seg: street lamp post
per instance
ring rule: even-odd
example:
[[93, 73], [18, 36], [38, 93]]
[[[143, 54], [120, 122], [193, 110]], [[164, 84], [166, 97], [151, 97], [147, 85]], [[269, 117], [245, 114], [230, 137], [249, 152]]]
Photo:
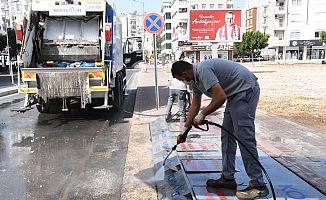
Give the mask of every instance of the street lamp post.
[[[146, 64], [145, 51], [145, 31], [143, 26], [143, 35], [142, 42], [143, 56], [144, 64]], [[145, 18], [144, 3], [145, 2], [135, 0], [131, 0], [137, 2], [142, 3], [143, 20], [143, 22]]]
[[288, 12], [289, 0], [287, 0], [286, 5], [286, 12], [285, 19], [286, 17], [285, 21], [286, 19], [285, 24], [285, 29], [284, 34], [285, 32], [284, 37], [285, 42], [284, 47], [284, 56], [283, 54], [284, 58], [284, 65], [286, 65], [286, 58], [287, 52], [286, 54], [287, 48], [287, 36], [288, 32], [287, 34], [288, 30]]
[[5, 10], [5, 17], [6, 33], [7, 47], [6, 47], [8, 59], [7, 60], [9, 67], [11, 77], [12, 83], [13, 84], [14, 84], [13, 73], [11, 62], [10, 55], [10, 48], [9, 44], [8, 31], [8, 26], [6, 16], [7, 18], [6, 12]]

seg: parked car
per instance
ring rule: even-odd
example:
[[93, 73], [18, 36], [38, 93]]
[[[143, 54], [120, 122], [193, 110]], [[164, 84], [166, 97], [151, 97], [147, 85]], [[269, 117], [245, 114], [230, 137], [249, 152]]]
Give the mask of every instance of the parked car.
[[260, 61], [264, 61], [264, 57], [260, 55], [259, 55], [257, 56], [256, 56], [255, 60]]
[[[162, 64], [162, 60], [160, 58], [158, 61], [157, 59], [157, 64]], [[165, 60], [165, 64], [168, 64], [169, 62], [169, 60]]]
[[248, 56], [243, 56], [243, 62], [250, 62], [251, 60], [252, 59]]
[[241, 58], [242, 60], [242, 62], [250, 62], [250, 60], [251, 60], [249, 56], [239, 56], [234, 60], [237, 62], [241, 62]]

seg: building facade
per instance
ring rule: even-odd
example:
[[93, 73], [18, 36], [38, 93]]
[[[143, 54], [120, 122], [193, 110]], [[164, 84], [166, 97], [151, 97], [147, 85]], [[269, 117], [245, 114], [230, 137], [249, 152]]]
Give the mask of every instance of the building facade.
[[[262, 50], [262, 54], [281, 61], [284, 60], [321, 60], [325, 59], [325, 44], [319, 41], [321, 31], [326, 31], [326, 0], [246, 0], [245, 5], [241, 7], [243, 16], [242, 19], [243, 31], [259, 31], [270, 35], [269, 44], [267, 48]], [[192, 43], [188, 42], [188, 21], [190, 9], [201, 9], [205, 10], [210, 9], [233, 9], [234, 1], [222, 0], [171, 0], [171, 21], [172, 35], [171, 50], [174, 52], [179, 49], [185, 51], [190, 58], [193, 58], [194, 62], [198, 62], [211, 56], [211, 43]], [[232, 60], [232, 55], [233, 43], [218, 43], [218, 57]]]
[[[188, 58], [192, 59], [192, 62], [196, 63], [202, 60], [212, 58], [212, 44], [205, 42], [198, 42], [194, 43], [188, 42], [189, 32], [189, 10], [192, 9], [210, 10], [227, 9], [233, 9], [234, 4], [234, 0], [173, 0], [169, 3], [171, 4], [172, 26], [172, 43], [171, 47], [172, 53], [176, 52], [177, 50], [181, 50], [185, 52]], [[233, 44], [219, 43], [218, 48], [218, 57], [226, 59], [232, 59]]]
[[163, 2], [161, 6], [161, 10], [162, 16], [164, 20], [164, 28], [160, 34], [162, 39], [161, 48], [163, 56], [165, 56], [169, 59], [171, 59], [172, 49], [172, 21], [171, 10], [171, 6], [170, 2]]
[[16, 24], [15, 22], [18, 17], [19, 19], [25, 16], [27, 11], [28, 5], [29, 0], [1, 0], [0, 3], [0, 12], [1, 16], [0, 25], [0, 33], [2, 34], [6, 34], [7, 32], [7, 28], [9, 28], [14, 29]]
[[320, 37], [319, 35], [321, 31], [326, 31], [326, 1], [322, 0], [275, 0], [271, 1], [247, 0], [245, 4], [246, 20], [246, 31], [259, 30], [260, 32], [264, 32], [270, 35], [268, 50], [271, 50], [269, 54], [273, 54], [276, 60], [290, 60], [294, 61], [299, 60], [316, 60], [316, 61], [325, 59], [325, 44], [319, 41]]

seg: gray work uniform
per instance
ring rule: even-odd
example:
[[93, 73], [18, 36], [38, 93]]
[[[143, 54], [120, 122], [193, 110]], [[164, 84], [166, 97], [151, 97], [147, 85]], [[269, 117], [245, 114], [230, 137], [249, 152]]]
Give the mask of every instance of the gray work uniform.
[[[204, 94], [212, 98], [212, 93], [208, 90], [217, 83], [219, 83], [223, 89], [227, 97], [227, 101], [222, 126], [233, 134], [247, 146], [247, 147], [255, 156], [258, 160], [258, 155], [256, 145], [254, 120], [260, 93], [260, 89], [257, 81], [257, 77], [245, 67], [235, 62], [216, 58], [207, 60], [201, 62], [196, 65], [193, 65], [194, 77], [195, 80], [187, 83], [193, 87], [193, 98], [199, 98], [203, 94]], [[222, 172], [225, 179], [233, 179], [235, 172], [235, 162], [237, 143], [226, 131], [222, 130], [221, 132], [222, 148], [222, 159], [223, 168]], [[262, 170], [259, 165], [243, 146], [239, 145], [240, 150], [245, 169], [252, 183], [256, 186], [262, 186], [264, 183], [262, 174]]]

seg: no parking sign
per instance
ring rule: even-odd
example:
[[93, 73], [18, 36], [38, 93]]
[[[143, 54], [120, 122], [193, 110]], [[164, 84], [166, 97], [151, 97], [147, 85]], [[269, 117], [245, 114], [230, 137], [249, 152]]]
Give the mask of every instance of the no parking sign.
[[153, 34], [159, 33], [163, 28], [164, 26], [164, 20], [161, 15], [160, 15], [157, 13], [149, 13], [144, 19], [144, 26], [145, 30]]
[[157, 110], [159, 106], [159, 93], [157, 81], [157, 59], [156, 40], [156, 34], [163, 30], [164, 24], [164, 20], [161, 15], [160, 15], [157, 13], [149, 13], [144, 19], [144, 27], [146, 31], [153, 34], [154, 48], [154, 57], [155, 75], [155, 86], [156, 102], [156, 106]]

